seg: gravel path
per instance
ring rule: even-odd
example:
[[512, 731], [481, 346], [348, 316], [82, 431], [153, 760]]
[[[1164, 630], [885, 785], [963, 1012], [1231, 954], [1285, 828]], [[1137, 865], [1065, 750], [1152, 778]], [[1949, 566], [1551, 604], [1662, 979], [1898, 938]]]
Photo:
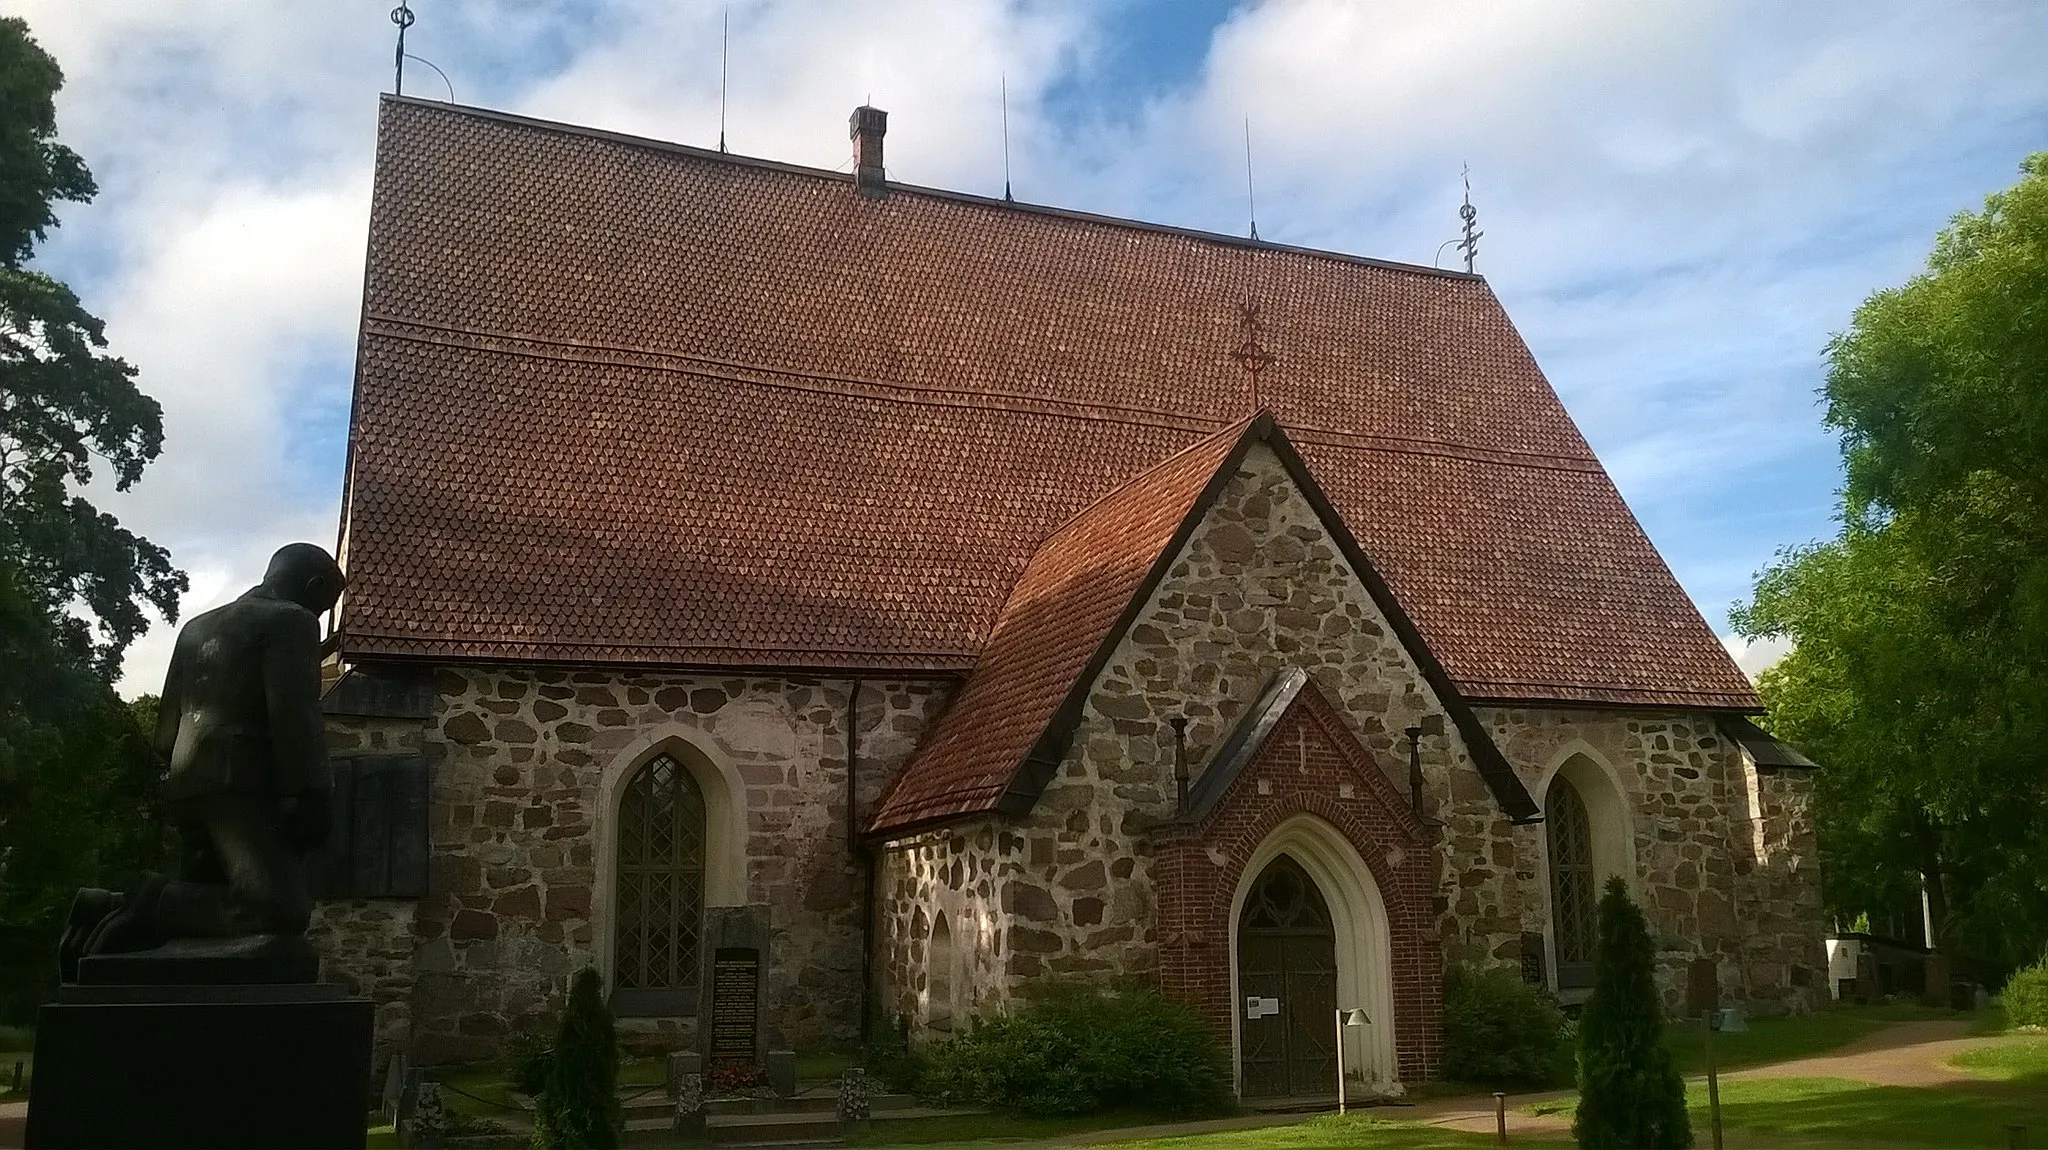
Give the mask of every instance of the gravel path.
[[[1725, 1072], [1723, 1080], [1807, 1077], [1831, 1077], [1882, 1085], [1917, 1087], [1958, 1087], [1989, 1094], [2007, 1093], [2011, 1084], [1976, 1077], [1949, 1065], [1949, 1061], [1965, 1051], [2020, 1039], [2005, 1037], [1970, 1037], [1968, 1020], [1926, 1020], [1890, 1024], [1827, 1055]], [[1380, 1111], [1388, 1117], [1416, 1121], [1448, 1129], [1489, 1134], [1495, 1131], [1494, 1101], [1489, 1095], [1437, 1099], [1413, 1107]], [[1569, 1135], [1571, 1111], [1536, 1116], [1518, 1110], [1541, 1102], [1571, 1098], [1569, 1091], [1511, 1095], [1507, 1099], [1509, 1134]]]

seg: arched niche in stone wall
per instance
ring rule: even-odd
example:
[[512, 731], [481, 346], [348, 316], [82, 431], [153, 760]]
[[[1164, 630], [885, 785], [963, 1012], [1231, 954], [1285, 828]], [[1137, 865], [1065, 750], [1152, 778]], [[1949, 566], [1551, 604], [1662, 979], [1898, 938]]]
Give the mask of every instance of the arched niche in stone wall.
[[947, 915], [942, 910], [934, 918], [925, 957], [926, 978], [922, 1006], [923, 1025], [935, 1039], [949, 1037], [954, 1030], [957, 1002], [959, 957]]

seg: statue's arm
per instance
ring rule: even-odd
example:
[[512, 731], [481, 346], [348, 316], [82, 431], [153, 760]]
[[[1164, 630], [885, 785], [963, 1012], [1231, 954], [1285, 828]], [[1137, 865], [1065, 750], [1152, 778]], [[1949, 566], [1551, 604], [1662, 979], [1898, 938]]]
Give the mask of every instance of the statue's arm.
[[317, 621], [309, 612], [293, 611], [272, 627], [266, 643], [263, 672], [271, 745], [275, 792], [282, 797], [331, 787], [319, 693], [319, 642]]

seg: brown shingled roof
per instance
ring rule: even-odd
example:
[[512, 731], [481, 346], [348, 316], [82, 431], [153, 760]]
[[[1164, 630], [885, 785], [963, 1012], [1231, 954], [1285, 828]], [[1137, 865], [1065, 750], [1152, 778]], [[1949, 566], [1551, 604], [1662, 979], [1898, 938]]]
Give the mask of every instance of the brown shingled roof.
[[1482, 777], [1506, 813], [1518, 821], [1535, 821], [1541, 812], [1341, 520], [1299, 453], [1269, 413], [1262, 412], [1142, 473], [1067, 523], [1038, 549], [1012, 592], [990, 640], [965, 684], [876, 805], [869, 831], [898, 834], [922, 824], [973, 813], [1027, 814], [1055, 773], [1102, 667], [1254, 442], [1271, 447], [1456, 723]]
[[1468, 697], [1748, 708], [1756, 697], [1650, 546], [1481, 279], [899, 186], [883, 199], [855, 195], [848, 177], [425, 102], [383, 101], [344, 526], [350, 586], [341, 624], [346, 657], [956, 673], [975, 665], [1031, 556], [1057, 527], [1137, 474], [1231, 426], [1249, 411], [1238, 305], [1257, 301], [1273, 362], [1259, 388], [1450, 675]]
[[[1120, 634], [1147, 581], [1214, 487], [1227, 477], [1224, 461], [1236, 454], [1246, 425], [1240, 424], [1201, 441], [1132, 479], [1059, 529], [1037, 550], [1013, 589], [972, 674], [876, 806], [870, 825], [878, 831], [997, 808], [1035, 751], [1041, 768], [1056, 766], [1060, 749], [1040, 746], [1063, 704], [1074, 711], [1093, 678], [1089, 664]], [[1025, 805], [1034, 798], [1040, 786], [1026, 786]]]

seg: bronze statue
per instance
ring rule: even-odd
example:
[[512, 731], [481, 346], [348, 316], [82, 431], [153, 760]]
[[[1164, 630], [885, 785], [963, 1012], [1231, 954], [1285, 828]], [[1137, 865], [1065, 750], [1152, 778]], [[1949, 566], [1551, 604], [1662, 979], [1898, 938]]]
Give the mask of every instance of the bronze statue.
[[274, 553], [262, 583], [228, 604], [193, 618], [179, 632], [163, 692], [156, 746], [170, 760], [164, 798], [183, 845], [178, 878], [150, 875], [124, 894], [86, 889], [77, 895], [59, 952], [65, 981], [74, 981], [81, 956], [145, 951], [175, 939], [226, 939], [257, 935], [303, 936], [313, 909], [302, 857], [326, 839], [332, 783], [319, 700], [320, 616], [335, 605], [346, 581], [332, 556], [316, 545], [295, 542]]

